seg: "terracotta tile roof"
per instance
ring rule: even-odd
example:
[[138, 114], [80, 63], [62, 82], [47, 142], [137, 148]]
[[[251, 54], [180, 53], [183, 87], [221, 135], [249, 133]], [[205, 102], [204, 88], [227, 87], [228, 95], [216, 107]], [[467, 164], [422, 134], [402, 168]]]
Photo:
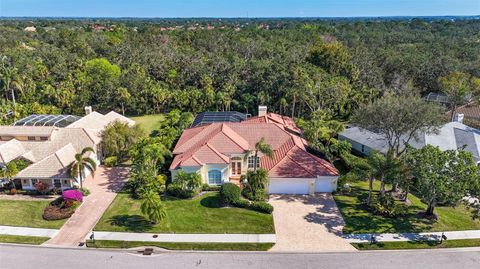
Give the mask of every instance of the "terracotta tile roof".
[[[469, 118], [473, 119], [480, 120], [480, 105], [477, 103], [474, 102], [460, 107], [457, 109], [457, 113], [464, 114], [465, 118]], [[448, 112], [449, 114], [452, 112]]]
[[301, 135], [303, 131], [299, 128], [297, 126], [293, 119], [290, 117], [281, 115], [274, 113], [268, 113], [264, 116], [257, 116], [251, 117], [243, 121], [245, 123], [274, 123], [278, 124], [287, 130], [294, 132]]
[[[283, 124], [294, 124], [292, 119], [272, 113], [268, 113], [273, 115], [273, 120], [269, 120], [268, 117], [255, 117], [239, 123], [217, 123], [186, 129], [180, 138], [173, 152], [175, 157], [169, 169], [176, 169], [183, 166], [200, 166], [206, 164], [229, 164], [229, 154], [244, 153], [249, 150], [254, 150], [255, 144], [263, 137], [272, 148], [274, 152], [272, 158], [261, 156], [261, 166], [268, 171], [270, 177], [312, 178], [318, 176], [335, 176], [339, 173], [330, 163], [307, 152], [307, 142], [301, 137], [291, 132]], [[283, 123], [279, 123], [280, 118]]]

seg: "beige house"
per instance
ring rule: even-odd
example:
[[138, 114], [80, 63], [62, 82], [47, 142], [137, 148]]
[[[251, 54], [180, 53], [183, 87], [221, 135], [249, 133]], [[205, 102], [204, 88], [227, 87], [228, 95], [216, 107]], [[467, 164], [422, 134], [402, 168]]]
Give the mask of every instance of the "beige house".
[[[18, 173], [15, 177], [16, 184], [27, 190], [35, 190], [35, 184], [40, 181], [46, 183], [52, 188], [67, 189], [79, 184], [79, 180], [70, 176], [68, 170], [69, 165], [74, 161], [74, 155], [86, 147], [91, 147], [96, 151], [89, 156], [99, 163], [103, 158], [101, 144], [101, 131], [109, 124], [115, 121], [122, 121], [134, 126], [135, 122], [113, 111], [105, 115], [96, 112], [87, 106], [86, 110], [87, 114], [83, 117], [75, 117], [64, 127], [55, 126], [55, 122], [61, 121], [63, 117], [56, 115], [33, 115], [19, 121], [12, 126], [0, 126], [0, 163], [5, 165], [13, 160], [22, 159], [28, 161], [30, 165]], [[85, 171], [85, 176], [89, 175], [90, 171]], [[69, 117], [64, 114], [63, 118]], [[49, 121], [50, 117], [54, 119]]]

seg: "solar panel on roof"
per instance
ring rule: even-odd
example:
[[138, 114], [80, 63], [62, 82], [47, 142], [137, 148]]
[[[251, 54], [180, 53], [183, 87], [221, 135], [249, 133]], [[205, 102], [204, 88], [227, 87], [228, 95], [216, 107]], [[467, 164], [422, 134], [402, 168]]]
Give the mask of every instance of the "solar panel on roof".
[[218, 122], [239, 122], [246, 119], [246, 114], [234, 111], [229, 111], [227, 112], [203, 112], [197, 115], [192, 124], [191, 127], [194, 127], [202, 125], [207, 124]]
[[60, 115], [40, 114], [33, 114], [17, 121], [12, 125], [17, 126], [46, 126], [65, 127], [76, 121], [82, 117], [71, 115]]

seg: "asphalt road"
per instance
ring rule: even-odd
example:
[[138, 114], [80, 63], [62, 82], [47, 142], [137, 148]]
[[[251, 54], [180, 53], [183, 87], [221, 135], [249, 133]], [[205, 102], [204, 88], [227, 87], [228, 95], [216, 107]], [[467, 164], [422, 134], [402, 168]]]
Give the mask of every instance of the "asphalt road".
[[165, 252], [149, 256], [142, 256], [124, 251], [108, 250], [74, 249], [55, 248], [9, 245], [0, 245], [0, 269], [57, 268], [107, 269], [140, 268], [219, 268], [223, 269], [246, 268], [266, 268], [270, 269], [283, 268], [293, 268], [297, 269], [312, 268], [318, 269], [325, 268], [364, 268], [373, 269], [377, 268], [388, 269], [404, 268], [413, 269], [417, 268], [426, 269], [450, 268], [454, 269], [465, 268], [479, 268], [480, 262], [480, 248], [460, 249], [431, 250], [394, 251], [343, 253], [324, 253], [310, 254], [304, 253], [216, 252]]

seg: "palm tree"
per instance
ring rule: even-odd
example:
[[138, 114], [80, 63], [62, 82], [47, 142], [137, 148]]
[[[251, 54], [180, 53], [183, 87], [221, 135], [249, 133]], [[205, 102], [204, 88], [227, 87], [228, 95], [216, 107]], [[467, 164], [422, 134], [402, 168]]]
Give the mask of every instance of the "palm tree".
[[80, 182], [80, 188], [83, 189], [83, 181], [85, 174], [85, 169], [86, 169], [90, 170], [92, 174], [95, 172], [96, 168], [96, 164], [95, 160], [87, 156], [84, 156], [88, 153], [94, 153], [94, 152], [93, 148], [89, 147], [85, 147], [80, 153], [75, 154], [75, 160], [71, 165], [69, 171], [70, 169], [70, 175], [75, 178], [79, 178]]
[[264, 137], [262, 137], [255, 145], [254, 164], [254, 171], [258, 170], [257, 169], [258, 163], [258, 153], [260, 152], [270, 158], [274, 157], [273, 156], [273, 151], [271, 146], [267, 143], [266, 142]]
[[2, 81], [3, 88], [5, 95], [5, 96], [8, 100], [8, 93], [10, 90], [13, 106], [13, 115], [14, 121], [16, 118], [16, 104], [15, 93], [14, 89], [16, 88], [22, 91], [22, 87], [20, 82], [15, 74], [17, 68], [13, 68], [8, 61], [8, 59], [5, 55], [1, 59], [1, 64], [2, 62], [0, 77]]
[[162, 203], [158, 193], [150, 189], [151, 190], [148, 190], [143, 194], [141, 206], [141, 210], [142, 214], [146, 215], [151, 222], [155, 224], [157, 223], [166, 217], [166, 209], [164, 204]]

